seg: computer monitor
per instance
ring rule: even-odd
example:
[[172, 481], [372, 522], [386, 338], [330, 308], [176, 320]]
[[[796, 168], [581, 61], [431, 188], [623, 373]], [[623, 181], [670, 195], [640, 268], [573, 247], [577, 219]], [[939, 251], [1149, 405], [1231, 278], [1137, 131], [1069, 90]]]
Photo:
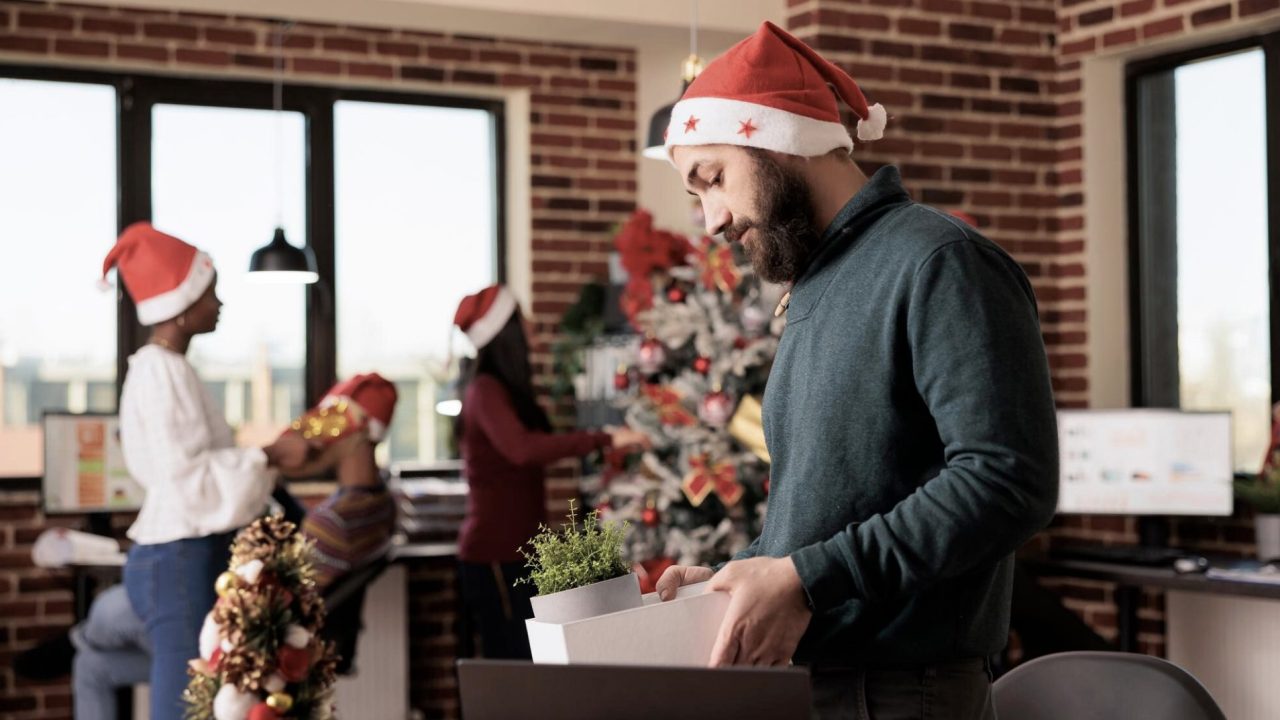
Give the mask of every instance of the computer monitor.
[[42, 483], [43, 506], [46, 513], [83, 513], [139, 510], [144, 494], [143, 490], [131, 477], [126, 469], [119, 437], [119, 417], [114, 415], [48, 412], [43, 417], [44, 455], [44, 473]]
[[1233, 462], [1230, 412], [1193, 412], [1159, 409], [1124, 409], [1120, 410], [1062, 410], [1058, 412], [1060, 484], [1058, 511], [1064, 513], [1101, 514], [1231, 516], [1233, 505]]

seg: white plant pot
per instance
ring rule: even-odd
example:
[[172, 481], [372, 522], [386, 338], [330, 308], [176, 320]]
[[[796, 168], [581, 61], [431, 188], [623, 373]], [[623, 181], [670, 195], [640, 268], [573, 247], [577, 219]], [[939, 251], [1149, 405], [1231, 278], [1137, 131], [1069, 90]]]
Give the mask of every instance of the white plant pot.
[[535, 620], [548, 623], [566, 623], [630, 609], [641, 607], [643, 602], [638, 576], [632, 573], [621, 577], [547, 595], [533, 597], [531, 601]]
[[1280, 559], [1280, 514], [1264, 514], [1255, 515], [1255, 528], [1257, 555], [1260, 561], [1267, 562]]

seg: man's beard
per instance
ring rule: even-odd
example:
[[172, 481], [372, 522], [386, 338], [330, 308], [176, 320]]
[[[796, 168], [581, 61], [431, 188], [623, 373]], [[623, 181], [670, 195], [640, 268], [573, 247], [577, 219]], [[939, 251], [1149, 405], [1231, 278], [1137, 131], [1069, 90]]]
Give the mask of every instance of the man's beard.
[[773, 283], [790, 283], [798, 279], [807, 267], [820, 241], [820, 236], [811, 219], [812, 197], [808, 185], [800, 174], [780, 165], [764, 151], [752, 148], [747, 151], [753, 157], [760, 209], [759, 219], [743, 218], [724, 231], [727, 240], [740, 243], [745, 232], [753, 230], [751, 242], [744, 247], [755, 272], [765, 281]]

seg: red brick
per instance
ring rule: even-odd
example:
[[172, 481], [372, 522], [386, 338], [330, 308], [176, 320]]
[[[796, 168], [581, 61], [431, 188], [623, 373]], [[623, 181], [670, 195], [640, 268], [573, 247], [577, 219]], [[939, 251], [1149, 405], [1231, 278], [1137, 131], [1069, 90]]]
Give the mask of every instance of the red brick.
[[468, 61], [473, 58], [473, 53], [470, 49], [451, 46], [440, 46], [435, 45], [427, 47], [427, 57], [431, 59], [442, 60]]
[[1130, 44], [1136, 42], [1138, 38], [1137, 28], [1128, 28], [1107, 33], [1103, 37], [1103, 46], [1107, 48], [1124, 44]]
[[404, 58], [414, 59], [418, 57], [420, 53], [420, 47], [415, 43], [392, 41], [378, 41], [376, 44], [376, 51], [381, 54], [394, 56]]
[[120, 59], [149, 61], [163, 63], [169, 60], [169, 52], [166, 48], [147, 45], [123, 44], [117, 44], [115, 50], [116, 57]]
[[443, 82], [445, 77], [445, 73], [443, 69], [434, 67], [424, 66], [402, 66], [400, 69], [400, 74], [403, 79], [430, 82]]
[[456, 69], [451, 72], [450, 77], [452, 82], [468, 84], [476, 84], [493, 85], [497, 84], [497, 75], [492, 72]]
[[337, 75], [341, 73], [341, 66], [337, 61], [320, 58], [300, 58], [296, 57], [289, 60], [291, 70], [296, 73]]
[[1019, 45], [1036, 46], [1041, 44], [1044, 39], [1043, 33], [1011, 28], [1006, 28], [1001, 31], [999, 38], [1000, 44], [1011, 45]]
[[949, 25], [948, 34], [952, 39], [982, 42], [989, 42], [993, 41], [995, 36], [993, 28], [989, 26], [953, 22]]
[[998, 207], [1002, 207], [1010, 205], [1012, 201], [1012, 194], [1005, 192], [984, 192], [976, 191], [970, 194], [970, 203], [977, 206]]
[[131, 20], [103, 17], [87, 16], [80, 19], [80, 28], [82, 33], [90, 34], [95, 33], [103, 33], [124, 36], [136, 35], [138, 31], [138, 24]]
[[1084, 39], [1063, 44], [1061, 50], [1064, 55], [1073, 55], [1088, 52], [1093, 52], [1096, 48], [1096, 38], [1089, 37]]
[[819, 9], [818, 14], [819, 22], [823, 25], [856, 29], [862, 31], [881, 31], [888, 30], [891, 25], [888, 15], [853, 12], [846, 12], [824, 9]]
[[325, 51], [340, 52], [346, 52], [360, 54], [368, 54], [370, 49], [370, 45], [369, 41], [361, 38], [346, 36], [328, 36], [322, 38], [322, 47]]
[[[231, 28], [205, 27], [202, 32], [207, 43], [247, 46], [255, 46], [258, 42], [258, 37], [256, 33], [250, 30]], [[274, 48], [274, 37], [272, 37], [273, 46]]]
[[186, 40], [193, 41], [198, 38], [198, 32], [195, 26], [169, 22], [151, 22], [143, 24], [143, 32], [146, 37], [165, 40]]
[[1014, 152], [1010, 147], [1003, 145], [975, 145], [970, 150], [971, 155], [976, 159], [987, 160], [996, 160], [1005, 161], [1010, 160], [1014, 157]]
[[276, 68], [278, 60], [276, 56], [251, 53], [232, 53], [232, 63], [237, 66], [261, 69], [272, 70]]
[[951, 15], [960, 15], [964, 13], [964, 8], [963, 3], [958, 0], [922, 0], [921, 6], [924, 11], [943, 13]]
[[516, 73], [504, 73], [500, 79], [502, 85], [510, 87], [523, 87], [536, 88], [542, 85], [543, 80], [540, 76]]
[[1114, 8], [1110, 7], [1104, 7], [1098, 9], [1089, 11], [1081, 14], [1076, 18], [1076, 22], [1079, 27], [1087, 27], [1113, 21], [1114, 17]]
[[1054, 8], [1035, 7], [1024, 5], [1019, 5], [1018, 10], [1019, 21], [1028, 24], [1055, 25], [1057, 21], [1057, 16]]
[[947, 131], [954, 134], [976, 137], [987, 137], [991, 134], [992, 128], [991, 123], [957, 119], [952, 118], [947, 121]]
[[394, 68], [390, 65], [379, 63], [357, 62], [346, 63], [346, 71], [348, 75], [355, 77], [363, 77], [379, 79], [392, 79], [395, 75]]
[[480, 49], [479, 54], [479, 62], [489, 62], [513, 64], [517, 64], [521, 63], [521, 55], [517, 52], [502, 50], [498, 50]]
[[944, 83], [945, 76], [941, 71], [929, 70], [907, 67], [901, 67], [898, 71], [900, 81], [912, 85], [940, 85]]
[[290, 49], [302, 49], [309, 50], [315, 48], [318, 43], [317, 37], [303, 34], [289, 33], [283, 38], [282, 47]]
[[934, 20], [928, 20], [906, 17], [898, 19], [898, 31], [904, 34], [926, 36], [937, 36], [941, 34], [941, 23]]
[[1144, 39], [1148, 39], [1182, 31], [1184, 28], [1184, 19], [1180, 16], [1176, 16], [1149, 23], [1143, 26], [1143, 35]]
[[951, 86], [974, 89], [989, 89], [991, 86], [991, 80], [990, 76], [968, 73], [952, 72], [950, 78]]
[[1226, 21], [1231, 19], [1232, 15], [1232, 8], [1230, 4], [1224, 4], [1214, 7], [1205, 9], [1195, 12], [1191, 15], [1191, 23], [1195, 27]]
[[1087, 378], [1081, 377], [1071, 377], [1067, 378], [1055, 377], [1052, 380], [1052, 387], [1055, 392], [1082, 392], [1087, 391], [1089, 386]]
[[21, 11], [18, 15], [18, 29], [70, 31], [74, 28], [74, 21], [69, 15], [56, 13]]
[[528, 63], [533, 66], [538, 67], [560, 67], [567, 68], [572, 66], [571, 58], [563, 55], [557, 55], [542, 53], [530, 53]]
[[846, 68], [859, 83], [863, 83], [867, 80], [891, 80], [893, 75], [893, 67], [889, 65], [874, 64], [870, 63], [853, 62], [844, 64]]
[[1280, 0], [1239, 0], [1239, 16], [1244, 17], [1280, 9]]
[[176, 50], [176, 62], [207, 65], [212, 66], [225, 66], [230, 64], [231, 56], [228, 52], [219, 50], [203, 50], [180, 48]]
[[618, 63], [615, 59], [599, 57], [580, 57], [578, 61], [578, 65], [583, 71], [598, 72], [616, 72], [618, 69]]
[[607, 151], [617, 151], [623, 149], [623, 143], [616, 139], [610, 138], [584, 137], [579, 139], [579, 143], [583, 148]]
[[808, 39], [809, 44], [814, 48], [823, 52], [844, 52], [859, 53], [863, 51], [864, 45], [862, 39], [852, 36], [821, 33]]
[[980, 2], [974, 1], [970, 3], [970, 11], [977, 17], [998, 20], [1012, 20], [1013, 16], [1013, 9], [1009, 3], [1001, 2]]

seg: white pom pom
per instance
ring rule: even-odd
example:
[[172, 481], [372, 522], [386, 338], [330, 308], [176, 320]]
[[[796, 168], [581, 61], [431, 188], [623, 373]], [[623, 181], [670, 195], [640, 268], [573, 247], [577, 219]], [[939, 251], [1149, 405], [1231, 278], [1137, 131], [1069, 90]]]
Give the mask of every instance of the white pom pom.
[[286, 685], [285, 679], [278, 673], [274, 673], [263, 682], [264, 689], [269, 693], [274, 693], [283, 691]]
[[224, 654], [229, 653], [234, 649], [234, 646], [229, 639], [223, 639], [220, 643], [219, 647], [221, 648]]
[[228, 683], [221, 686], [214, 698], [213, 707], [213, 713], [215, 720], [246, 720], [250, 711], [259, 700], [256, 695], [239, 690], [234, 684]]
[[200, 657], [208, 662], [211, 658], [213, 653], [219, 646], [220, 634], [220, 628], [214, 620], [213, 613], [209, 612], [204, 620], [199, 637], [199, 649]]
[[256, 583], [264, 567], [264, 563], [260, 560], [256, 559], [239, 565], [235, 570], [235, 573], [248, 584], [252, 585]]
[[285, 641], [289, 646], [300, 649], [307, 646], [312, 636], [310, 632], [301, 626], [296, 624], [292, 624], [287, 627]]
[[887, 112], [881, 104], [877, 103], [868, 108], [868, 116], [857, 123], [857, 139], [864, 142], [877, 140], [883, 137], [884, 132], [887, 122]]

